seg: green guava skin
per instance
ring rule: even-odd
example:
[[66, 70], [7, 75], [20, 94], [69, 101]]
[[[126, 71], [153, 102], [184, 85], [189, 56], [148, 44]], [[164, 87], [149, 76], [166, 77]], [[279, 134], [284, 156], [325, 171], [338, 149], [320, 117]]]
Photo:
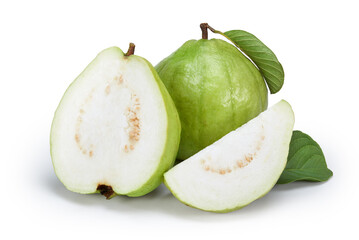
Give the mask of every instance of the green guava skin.
[[176, 51], [159, 63], [155, 68], [175, 103], [177, 109], [179, 113], [182, 128], [180, 145], [177, 159], [182, 160], [186, 159], [199, 151], [250, 120], [266, 109], [268, 104], [268, 91], [264, 80], [259, 71], [251, 61], [246, 57], [234, 46], [220, 39], [189, 40]]

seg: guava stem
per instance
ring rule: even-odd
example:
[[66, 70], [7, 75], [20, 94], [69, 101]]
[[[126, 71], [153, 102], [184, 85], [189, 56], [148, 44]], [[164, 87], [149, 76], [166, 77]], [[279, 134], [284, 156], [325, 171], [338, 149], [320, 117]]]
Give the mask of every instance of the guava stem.
[[127, 53], [126, 52], [125, 56], [130, 56], [134, 54], [135, 48], [135, 44], [134, 43], [130, 43], [129, 46]]
[[202, 39], [208, 39], [208, 29], [214, 33], [219, 33], [219, 31], [215, 30], [215, 29], [208, 25], [208, 23], [202, 23], [201, 22], [200, 27], [202, 31]]
[[202, 39], [208, 39], [208, 23], [202, 23], [201, 22], [200, 27], [202, 31]]

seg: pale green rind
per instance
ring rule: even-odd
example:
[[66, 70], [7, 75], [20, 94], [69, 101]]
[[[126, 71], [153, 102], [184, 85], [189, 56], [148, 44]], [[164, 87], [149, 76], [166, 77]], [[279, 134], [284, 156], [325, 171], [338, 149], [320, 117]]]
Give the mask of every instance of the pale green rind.
[[56, 110], [55, 111], [51, 127], [50, 134], [50, 153], [55, 173], [60, 182], [70, 191], [82, 194], [87, 194], [98, 193], [98, 191], [96, 190], [92, 192], [84, 192], [80, 190], [74, 189], [72, 189], [65, 185], [64, 183], [58, 175], [53, 161], [54, 157], [52, 151], [52, 144], [53, 140], [52, 139], [53, 135], [52, 133], [54, 129], [54, 124], [57, 114], [60, 110], [61, 108], [61, 104], [64, 98], [77, 82], [82, 75], [86, 74], [93, 66], [97, 61], [99, 56], [105, 52], [108, 51], [113, 51], [120, 55], [118, 56], [123, 58], [124, 54], [123, 52], [120, 48], [116, 47], [109, 47], [98, 54], [75, 79], [68, 87], [62, 97], [60, 101]]
[[178, 155], [178, 159], [186, 159], [205, 147], [211, 144], [229, 132], [237, 128], [256, 116], [267, 108], [267, 87], [259, 71], [236, 47], [222, 40], [217, 39], [203, 40], [198, 41], [192, 40], [188, 41], [175, 52], [163, 60], [155, 67], [175, 103], [180, 116], [182, 129], [181, 141]]
[[[226, 213], [235, 211], [247, 206], [254, 201], [255, 201], [263, 197], [268, 193], [269, 193], [271, 189], [275, 186], [276, 182], [276, 180], [270, 189], [262, 195], [252, 201], [247, 203], [248, 204], [238, 206], [233, 208], [220, 210], [213, 210], [203, 209], [189, 204], [184, 201], [182, 201], [174, 191], [170, 188], [165, 179], [164, 178], [164, 183], [165, 185], [175, 198], [185, 205], [196, 209], [208, 212], [219, 213]], [[284, 167], [283, 168], [284, 170]]]

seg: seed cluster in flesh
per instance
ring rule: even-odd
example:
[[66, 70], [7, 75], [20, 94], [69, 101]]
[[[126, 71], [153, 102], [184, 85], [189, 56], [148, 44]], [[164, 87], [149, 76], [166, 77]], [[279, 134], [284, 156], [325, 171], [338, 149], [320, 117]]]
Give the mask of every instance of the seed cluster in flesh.
[[126, 115], [128, 124], [128, 129], [127, 129], [129, 140], [129, 146], [127, 145], [124, 146], [124, 151], [127, 152], [130, 150], [134, 150], [134, 147], [135, 143], [139, 141], [140, 137], [140, 121], [138, 117], [139, 113], [140, 107], [139, 99], [135, 93], [131, 93], [131, 102], [130, 107], [127, 107]]
[[84, 102], [81, 106], [80, 111], [79, 109], [79, 114], [76, 121], [75, 134], [75, 140], [78, 147], [82, 153], [82, 154], [86, 155], [88, 154], [90, 158], [91, 157], [93, 156], [93, 144], [90, 144], [88, 148], [82, 145], [80, 137], [80, 128], [83, 121], [83, 116], [85, 113], [84, 106], [92, 100], [93, 96], [94, 89], [92, 89], [89, 95], [85, 98]]
[[[258, 151], [260, 151], [262, 145], [264, 140], [265, 140], [265, 136], [262, 134], [256, 144], [256, 146], [254, 152], [246, 154], [237, 160], [236, 160], [234, 165], [226, 167], [222, 167], [214, 166], [215, 165], [211, 163], [213, 161], [212, 160], [211, 156], [201, 159], [200, 163], [201, 163], [202, 168], [206, 171], [223, 175], [230, 173], [235, 170], [243, 168], [247, 166], [253, 161], [256, 156]], [[263, 127], [262, 125], [262, 129], [263, 131]]]
[[[105, 96], [109, 96], [114, 89], [112, 88], [116, 87], [125, 88], [131, 91], [130, 101], [129, 105], [126, 107], [124, 115], [125, 115], [127, 124], [124, 129], [128, 136], [126, 144], [123, 144], [123, 151], [127, 153], [135, 149], [135, 145], [140, 139], [140, 134], [141, 132], [139, 115], [141, 106], [140, 105], [140, 99], [128, 85], [124, 80], [122, 75], [112, 77], [113, 78], [111, 82], [110, 80], [104, 89]], [[88, 95], [84, 100], [80, 108], [77, 119], [76, 118], [75, 134], [74, 138], [78, 147], [82, 154], [87, 155], [91, 158], [94, 154], [94, 148], [93, 144], [89, 144], [86, 147], [81, 141], [81, 136], [80, 131], [83, 120], [84, 114], [86, 114], [85, 110], [85, 106], [93, 99], [94, 89], [92, 89]]]

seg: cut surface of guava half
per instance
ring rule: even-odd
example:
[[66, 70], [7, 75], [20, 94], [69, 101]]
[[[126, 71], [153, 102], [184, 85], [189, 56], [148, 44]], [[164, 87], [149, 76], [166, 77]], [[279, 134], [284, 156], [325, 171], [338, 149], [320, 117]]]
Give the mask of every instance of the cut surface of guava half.
[[57, 109], [53, 120], [50, 139], [52, 160], [56, 174], [60, 180], [69, 190], [80, 193], [91, 193], [100, 192], [109, 198], [114, 194], [133, 196], [142, 196], [155, 188], [163, 181], [163, 173], [173, 165], [178, 148], [180, 135], [180, 121], [174, 103], [151, 64], [143, 58], [134, 55], [126, 56], [118, 47], [112, 47], [101, 52], [87, 67], [67, 89]]
[[220, 212], [229, 212], [240, 208], [265, 195], [276, 183], [285, 167], [294, 123], [294, 115], [290, 105], [286, 101], [282, 100], [258, 116], [237, 129], [229, 133], [219, 140], [186, 160], [180, 163], [165, 173], [165, 183], [175, 197], [187, 205], [207, 211]]

